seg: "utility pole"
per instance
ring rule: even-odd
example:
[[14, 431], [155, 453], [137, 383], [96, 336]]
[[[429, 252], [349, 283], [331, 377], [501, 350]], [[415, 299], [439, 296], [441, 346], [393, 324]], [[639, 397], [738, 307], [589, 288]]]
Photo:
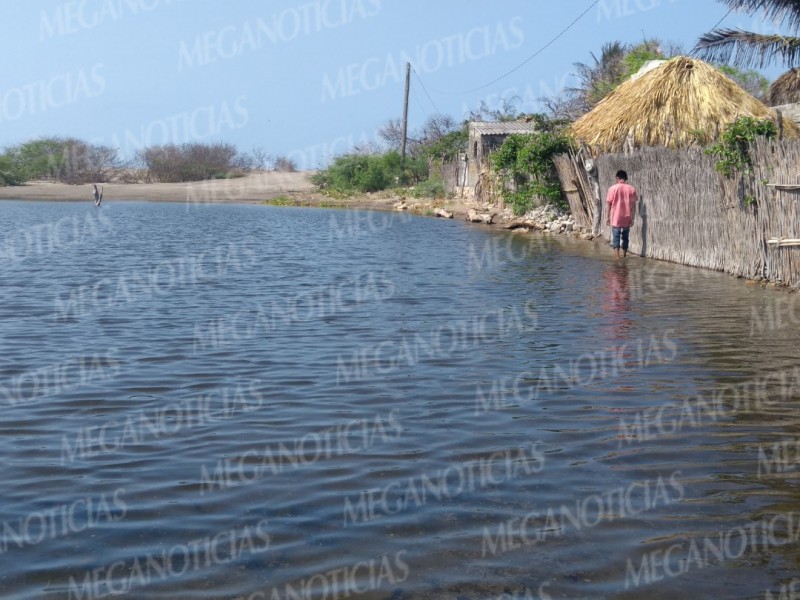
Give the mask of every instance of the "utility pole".
[[401, 158], [402, 163], [404, 164], [406, 155], [407, 135], [408, 109], [408, 105], [410, 82], [410, 73], [411, 65], [407, 62], [406, 64], [405, 91], [402, 128], [402, 135]]

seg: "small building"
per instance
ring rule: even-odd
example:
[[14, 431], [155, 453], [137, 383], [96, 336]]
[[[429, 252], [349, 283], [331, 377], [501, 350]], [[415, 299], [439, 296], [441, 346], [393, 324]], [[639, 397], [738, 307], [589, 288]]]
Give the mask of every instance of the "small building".
[[800, 125], [800, 103], [792, 103], [788, 104], [784, 104], [770, 107], [781, 115], [783, 119], [790, 119], [796, 124]]
[[499, 147], [508, 136], [514, 134], [533, 134], [536, 130], [536, 124], [532, 121], [519, 120], [515, 121], [482, 122], [480, 121], [470, 122], [468, 132], [468, 146], [466, 155], [463, 160], [466, 171], [463, 181], [463, 187], [474, 187], [478, 182], [480, 173], [485, 166], [491, 152]]

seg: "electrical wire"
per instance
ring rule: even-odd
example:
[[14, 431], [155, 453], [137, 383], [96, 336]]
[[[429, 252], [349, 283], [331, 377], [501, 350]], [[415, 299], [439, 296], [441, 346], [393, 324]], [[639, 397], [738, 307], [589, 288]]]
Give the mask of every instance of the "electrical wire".
[[412, 66], [412, 70], [416, 77], [424, 92], [434, 109], [436, 114], [442, 114], [432, 99], [420, 77], [416, 71]]
[[708, 31], [713, 31], [733, 12], [733, 8], [731, 8], [711, 29]]
[[559, 39], [580, 20], [593, 8], [598, 4], [600, 0], [594, 0], [584, 11], [552, 39], [517, 66], [502, 75], [487, 83], [478, 87], [468, 90], [456, 92], [449, 92], [438, 90], [431, 88], [436, 93], [448, 95], [456, 95], [469, 94], [489, 87], [520, 69], [540, 54]]

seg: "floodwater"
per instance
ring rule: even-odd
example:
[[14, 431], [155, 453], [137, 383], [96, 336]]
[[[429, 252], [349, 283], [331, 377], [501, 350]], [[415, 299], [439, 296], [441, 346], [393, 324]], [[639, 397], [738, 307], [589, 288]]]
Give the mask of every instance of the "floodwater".
[[767, 598], [800, 591], [800, 417], [799, 302], [794, 294], [753, 286], [725, 275], [633, 257], [615, 263], [607, 246], [566, 239], [492, 231], [462, 223], [399, 214], [251, 206], [191, 206], [174, 204], [0, 203], [0, 451], [4, 468], [0, 496], [0, 598], [330, 599]]

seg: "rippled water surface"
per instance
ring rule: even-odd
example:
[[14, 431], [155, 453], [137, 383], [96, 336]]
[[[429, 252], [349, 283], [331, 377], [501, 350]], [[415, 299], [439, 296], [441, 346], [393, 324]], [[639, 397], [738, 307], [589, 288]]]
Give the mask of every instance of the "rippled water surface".
[[4, 460], [0, 509], [0, 598], [33, 598], [468, 599], [557, 598], [762, 598], [800, 587], [800, 509], [797, 468], [800, 449], [799, 301], [795, 295], [747, 284], [724, 275], [631, 257], [615, 263], [606, 247], [585, 242], [491, 231], [455, 222], [393, 214], [262, 207], [118, 203], [95, 209], [90, 203], [2, 203], [0, 225], [0, 451]]

